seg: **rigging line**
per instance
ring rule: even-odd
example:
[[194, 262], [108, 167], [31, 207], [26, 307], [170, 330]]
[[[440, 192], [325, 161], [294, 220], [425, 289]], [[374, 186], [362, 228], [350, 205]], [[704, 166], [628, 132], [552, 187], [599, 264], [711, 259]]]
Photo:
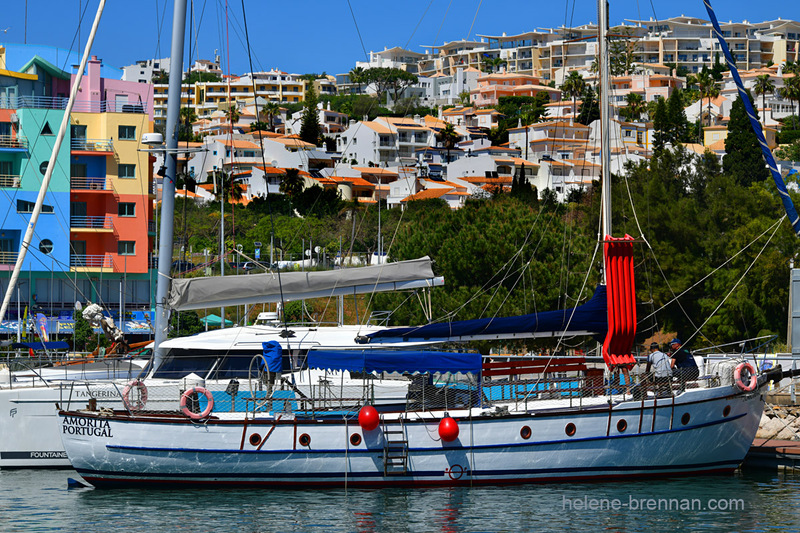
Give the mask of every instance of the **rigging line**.
[[431, 0], [426, 8], [424, 12], [414, 29], [409, 37], [409, 38], [404, 47], [407, 50], [411, 40], [419, 27], [421, 23], [424, 19], [432, 4], [434, 0]]
[[482, 3], [483, 0], [480, 0], [477, 8], [476, 9], [474, 17], [468, 33], [466, 39], [467, 40], [469, 40], [471, 34], [478, 16]]
[[454, 0], [450, 0], [450, 2], [449, 2], [441, 23], [438, 29], [434, 39], [433, 44], [435, 45], [437, 41], [446, 19], [453, 1]]
[[166, 16], [166, 12], [167, 0], [165, 0], [163, 9], [160, 15], [159, 14], [158, 0], [156, 0], [155, 4], [157, 36], [154, 55], [154, 58], [158, 58], [161, 54], [161, 41], [163, 26]]
[[773, 225], [773, 231], [768, 240], [764, 244], [759, 252], [728, 293], [709, 316], [706, 319], [686, 341], [688, 343], [696, 336], [700, 334], [707, 339], [707, 337], [700, 331], [705, 324], [713, 317], [736, 289], [756, 263], [766, 248], [771, 242], [781, 223], [788, 216], [784, 215], [780, 220]]
[[[715, 268], [699, 280], [676, 296], [673, 294], [673, 299], [663, 305], [661, 309], [665, 308], [673, 302], [677, 300], [712, 276], [731, 262], [759, 240], [777, 225], [781, 223], [786, 216], [785, 214], [781, 219], [778, 220], [771, 226], [764, 231], [727, 260]], [[655, 311], [639, 320], [641, 321], [646, 320], [659, 312]], [[652, 248], [647, 240], [643, 238], [649, 249], [653, 250]]]
[[358, 35], [364, 55], [366, 60], [369, 61], [369, 56], [366, 50], [360, 30], [350, 1], [351, 0], [347, 0], [348, 6]]

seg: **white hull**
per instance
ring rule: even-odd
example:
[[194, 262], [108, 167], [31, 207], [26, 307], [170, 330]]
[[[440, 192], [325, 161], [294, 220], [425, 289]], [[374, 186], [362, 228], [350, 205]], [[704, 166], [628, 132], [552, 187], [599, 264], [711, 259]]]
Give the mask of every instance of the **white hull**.
[[[405, 421], [397, 420], [398, 415], [387, 414], [376, 430], [364, 431], [353, 417], [346, 421], [340, 415], [326, 420], [266, 417], [247, 420], [233, 413], [195, 423], [179, 415], [154, 417], [100, 416], [96, 413], [61, 412], [61, 435], [73, 467], [89, 482], [97, 486], [188, 484], [263, 486], [353, 486], [458, 485], [663, 476], [731, 472], [742, 462], [755, 436], [763, 408], [763, 395], [758, 391], [747, 394], [728, 386], [690, 391], [675, 398], [618, 403], [611, 408], [598, 402], [597, 407], [564, 408], [495, 415], [493, 410], [451, 411], [461, 430], [455, 442], [443, 443], [436, 428], [444, 412], [404, 412]], [[407, 446], [406, 470], [385, 475], [384, 447], [393, 438], [387, 431], [401, 431]], [[567, 425], [574, 424], [575, 434], [567, 435]], [[525, 427], [531, 428], [527, 440], [523, 435]], [[303, 446], [303, 435], [311, 440]]]

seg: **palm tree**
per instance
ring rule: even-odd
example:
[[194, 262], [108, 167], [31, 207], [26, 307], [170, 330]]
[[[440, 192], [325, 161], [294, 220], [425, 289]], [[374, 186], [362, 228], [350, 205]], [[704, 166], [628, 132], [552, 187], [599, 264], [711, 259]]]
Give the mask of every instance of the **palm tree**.
[[696, 76], [696, 81], [700, 91], [701, 99], [701, 105], [703, 97], [708, 99], [707, 109], [708, 119], [708, 126], [711, 127], [711, 100], [720, 95], [720, 89], [718, 84], [709, 71], [702, 71]]
[[754, 87], [754, 91], [756, 95], [762, 95], [762, 113], [763, 121], [766, 122], [766, 112], [765, 95], [770, 92], [774, 92], [775, 87], [771, 80], [769, 74], [765, 74], [757, 76]]
[[436, 134], [438, 142], [447, 149], [447, 163], [450, 163], [450, 150], [455, 147], [460, 138], [459, 134], [457, 133], [452, 124], [448, 123]]
[[280, 104], [271, 101], [264, 104], [259, 112], [259, 119], [263, 118], [268, 125], [268, 130], [274, 133], [274, 118], [277, 117], [280, 112]]
[[619, 112], [630, 121], [634, 122], [640, 119], [642, 114], [647, 111], [647, 103], [641, 95], [637, 93], [628, 93], [626, 97], [628, 105]]
[[366, 71], [363, 67], [357, 66], [350, 70], [349, 75], [350, 80], [351, 84], [355, 84], [358, 85], [358, 93], [361, 93], [361, 86], [366, 80]]
[[[784, 97], [789, 99], [793, 107], [793, 101], [797, 100], [800, 105], [800, 63], [787, 63], [787, 64], [783, 71], [784, 77], [784, 87], [782, 93]], [[792, 74], [791, 78], [786, 76], [787, 73]]]
[[182, 140], [190, 141], [192, 137], [192, 123], [196, 121], [198, 117], [193, 109], [189, 107], [185, 107], [180, 109], [181, 126], [179, 136], [181, 141]]
[[220, 199], [226, 203], [238, 203], [243, 197], [243, 192], [241, 186], [233, 177], [231, 173], [218, 170], [214, 172], [214, 178], [218, 188], [216, 188], [217, 192], [221, 189], [221, 195], [217, 194]]
[[563, 96], [571, 98], [573, 102], [573, 119], [577, 114], [577, 98], [583, 94], [586, 84], [581, 74], [576, 71], [571, 71], [565, 79], [561, 87]]
[[236, 124], [239, 120], [240, 114], [237, 108], [236, 104], [231, 104], [230, 108], [226, 112], [226, 116], [228, 121], [232, 124]]
[[305, 180], [300, 174], [298, 168], [287, 168], [284, 175], [282, 177], [281, 183], [279, 187], [280, 192], [290, 197], [294, 197], [303, 191]]
[[498, 72], [500, 69], [500, 67], [507, 64], [507, 61], [499, 57], [495, 57], [493, 58], [487, 58], [484, 60], [485, 66], [485, 72]]

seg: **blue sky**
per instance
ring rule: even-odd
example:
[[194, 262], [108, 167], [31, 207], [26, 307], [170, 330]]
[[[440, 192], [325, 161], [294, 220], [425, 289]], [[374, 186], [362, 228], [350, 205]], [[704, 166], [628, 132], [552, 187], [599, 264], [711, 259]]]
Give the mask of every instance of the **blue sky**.
[[[422, 52], [423, 46], [485, 35], [514, 34], [538, 28], [580, 24], [597, 21], [596, 0], [552, 1], [542, 0], [404, 0], [397, 2], [374, 0], [315, 0], [274, 2], [267, 0], [245, 0], [254, 70], [267, 70], [274, 67], [293, 73], [326, 72], [330, 74], [346, 72], [369, 51], [398, 46]], [[171, 0], [108, 1], [93, 52], [109, 66], [121, 67], [137, 60], [169, 56], [172, 10]], [[0, 25], [0, 43], [22, 43], [25, 38], [25, 7], [27, 3], [27, 43], [69, 48], [78, 47], [79, 12], [82, 6], [86, 12], [80, 31], [81, 42], [85, 42], [99, 0], [6, 0]], [[242, 20], [242, 0], [229, 0], [228, 38], [225, 32], [225, 0], [194, 0], [197, 46], [193, 57], [211, 58], [218, 49], [225, 64], [228, 47], [232, 73], [249, 72]], [[682, 14], [706, 18], [702, 0], [611, 0], [611, 21], [616, 24], [626, 19], [668, 18]], [[800, 20], [800, 2], [714, 0], [719, 20], [760, 21], [780, 18]], [[349, 7], [357, 21], [360, 39]]]

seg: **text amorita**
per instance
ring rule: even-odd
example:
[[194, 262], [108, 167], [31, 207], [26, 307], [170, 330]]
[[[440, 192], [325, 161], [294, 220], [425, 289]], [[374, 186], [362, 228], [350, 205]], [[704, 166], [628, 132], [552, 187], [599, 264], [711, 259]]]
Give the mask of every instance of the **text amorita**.
[[108, 420], [84, 418], [65, 417], [62, 426], [64, 434], [75, 435], [80, 435], [102, 437], [112, 437], [110, 425]]

